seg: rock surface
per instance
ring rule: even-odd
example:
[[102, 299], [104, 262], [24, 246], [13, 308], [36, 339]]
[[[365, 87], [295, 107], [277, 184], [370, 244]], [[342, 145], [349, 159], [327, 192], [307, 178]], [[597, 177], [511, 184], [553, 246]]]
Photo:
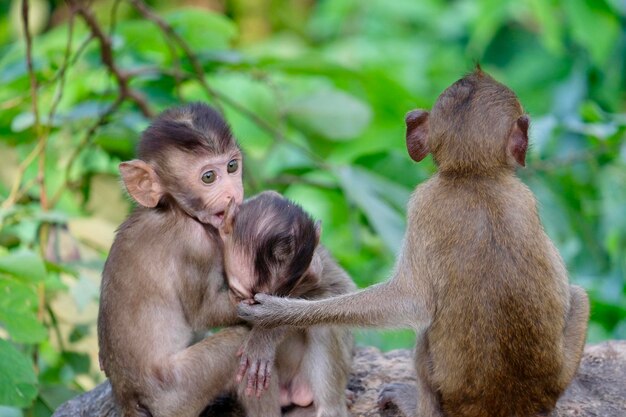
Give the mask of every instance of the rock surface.
[[[626, 341], [610, 341], [595, 345], [587, 345], [580, 368], [575, 379], [558, 403], [557, 408], [550, 417], [626, 417]], [[352, 416], [394, 416], [399, 415], [395, 410], [391, 409], [380, 412], [375, 404], [381, 386], [389, 382], [415, 382], [412, 353], [407, 350], [399, 350], [383, 353], [373, 347], [360, 347], [356, 353], [349, 388], [356, 395], [350, 409]], [[57, 409], [53, 417], [120, 417], [112, 401], [110, 384], [105, 382], [94, 389], [67, 402]], [[224, 399], [209, 407], [202, 416], [241, 416], [241, 411], [230, 399]]]

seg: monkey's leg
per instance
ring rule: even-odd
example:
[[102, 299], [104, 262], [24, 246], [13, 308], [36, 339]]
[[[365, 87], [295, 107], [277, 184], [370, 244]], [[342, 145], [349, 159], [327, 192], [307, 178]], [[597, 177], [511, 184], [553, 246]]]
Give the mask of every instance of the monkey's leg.
[[584, 347], [587, 329], [589, 314], [589, 302], [588, 297], [584, 289], [578, 286], [570, 285], [570, 308], [566, 319], [564, 333], [564, 362], [562, 372], [560, 376], [560, 385], [563, 390], [568, 386], [574, 377], [580, 363]]
[[404, 416], [408, 417], [412, 416], [427, 417], [444, 417], [440, 408], [437, 395], [431, 383], [430, 364], [430, 356], [427, 339], [422, 335], [417, 338], [415, 358], [415, 362], [417, 381], [416, 385], [405, 383], [394, 383], [388, 384], [384, 387], [379, 396], [379, 406], [383, 408], [390, 403], [395, 405]]
[[304, 355], [301, 373], [310, 384], [313, 394], [313, 399], [316, 411], [315, 417], [348, 417], [346, 390], [352, 359], [353, 338], [347, 330], [338, 328], [322, 327], [313, 327], [308, 329], [307, 348]]
[[236, 373], [239, 362], [236, 354], [249, 330], [241, 325], [224, 329], [169, 357], [162, 360], [154, 370], [148, 381], [152, 390], [150, 398], [146, 398], [146, 405], [154, 417], [197, 417], [207, 404], [219, 395], [230, 390], [234, 387]]
[[250, 396], [246, 394], [246, 383], [240, 383], [237, 388], [237, 395], [246, 412], [246, 417], [280, 417], [281, 415], [279, 384], [277, 374], [278, 376], [275, 365], [272, 373], [274, 377], [270, 379], [269, 386], [258, 398], [253, 392]]

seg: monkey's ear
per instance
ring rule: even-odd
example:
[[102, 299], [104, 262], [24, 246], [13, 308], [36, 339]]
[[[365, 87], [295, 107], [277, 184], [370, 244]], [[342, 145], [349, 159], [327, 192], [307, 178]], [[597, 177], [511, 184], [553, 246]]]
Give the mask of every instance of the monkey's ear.
[[408, 112], [405, 118], [406, 126], [406, 144], [409, 155], [414, 161], [418, 162], [425, 158], [429, 152], [427, 143], [428, 133], [428, 120], [429, 112], [423, 110], [418, 109]]
[[219, 228], [220, 237], [224, 238], [232, 233], [233, 230], [235, 217], [239, 210], [239, 206], [237, 204], [234, 199], [231, 199], [228, 204], [225, 211], [223, 220], [222, 224]]
[[508, 138], [507, 150], [511, 157], [521, 166], [525, 166], [525, 161], [528, 144], [528, 130], [530, 121], [528, 115], [523, 115], [515, 121]]
[[157, 175], [153, 168], [147, 163], [141, 160], [133, 160], [120, 163], [119, 169], [122, 179], [129, 194], [142, 206], [151, 208], [156, 207], [163, 193], [162, 188]]

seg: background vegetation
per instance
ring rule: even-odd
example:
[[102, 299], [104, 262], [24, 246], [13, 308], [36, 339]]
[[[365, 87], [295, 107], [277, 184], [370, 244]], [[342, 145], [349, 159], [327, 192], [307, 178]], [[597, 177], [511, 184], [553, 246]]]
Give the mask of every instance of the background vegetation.
[[[170, 106], [198, 99], [223, 110], [244, 150], [246, 195], [273, 188], [298, 202], [323, 222], [323, 241], [362, 287], [387, 278], [403, 236], [405, 203], [413, 187], [435, 171], [430, 158], [419, 164], [411, 163], [404, 146], [404, 113], [415, 107], [429, 108], [440, 91], [472, 68], [475, 62], [516, 91], [533, 120], [528, 166], [519, 174], [537, 195], [546, 228], [567, 263], [573, 281], [586, 287], [593, 301], [589, 342], [626, 337], [626, 85], [625, 2], [618, 0], [318, 0], [188, 0], [180, 2], [131, 0], [98, 1], [16, 0], [0, 3], [0, 374], [0, 416], [49, 416], [62, 401], [102, 380], [96, 359], [95, 328], [99, 275], [115, 230], [131, 208], [118, 183], [117, 163], [132, 158], [139, 134], [153, 115]], [[413, 335], [406, 332], [360, 332], [360, 341], [387, 349], [412, 345]]]

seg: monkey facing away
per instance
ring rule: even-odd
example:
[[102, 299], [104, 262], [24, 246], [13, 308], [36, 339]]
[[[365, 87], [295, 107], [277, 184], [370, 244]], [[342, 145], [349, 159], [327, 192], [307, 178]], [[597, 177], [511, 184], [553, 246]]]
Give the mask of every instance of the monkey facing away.
[[[267, 191], [247, 200], [239, 207], [230, 204], [220, 231], [224, 244], [224, 264], [234, 304], [243, 300], [251, 301], [254, 295], [259, 292], [308, 299], [322, 298], [354, 291], [355, 285], [343, 269], [338, 266], [327, 251], [319, 244], [320, 228], [302, 208], [275, 192]], [[260, 401], [265, 403], [264, 416], [280, 416], [281, 407], [293, 405], [308, 407], [316, 417], [348, 417], [345, 392], [352, 358], [353, 338], [348, 330], [335, 327], [320, 326], [303, 329], [285, 326], [268, 329], [255, 326], [241, 350], [241, 363], [237, 379], [247, 376], [246, 394], [256, 393]]]
[[425, 417], [508, 417], [545, 416], [554, 408], [558, 398], [572, 380], [580, 362], [585, 339], [589, 310], [588, 299], [583, 289], [569, 284], [565, 267], [555, 247], [543, 230], [532, 193], [515, 175], [515, 167], [525, 164], [529, 121], [514, 93], [479, 69], [455, 83], [441, 94], [431, 112], [416, 109], [407, 114], [407, 147], [411, 158], [418, 162], [431, 152], [439, 172], [415, 190], [408, 204], [408, 226], [402, 251], [390, 280], [355, 293], [316, 301], [293, 300], [258, 294], [255, 305], [239, 304], [240, 317], [264, 326], [291, 325], [301, 326], [341, 324], [356, 326], [405, 326], [417, 331], [416, 359], [417, 387], [399, 383], [387, 385], [379, 398], [381, 407], [392, 402], [406, 415]]
[[[245, 326], [233, 326], [191, 345], [194, 333], [218, 326], [228, 326], [240, 323], [229, 297], [223, 270], [222, 245], [218, 230], [229, 202], [241, 203], [243, 199], [241, 152], [226, 123], [216, 111], [205, 105], [197, 103], [163, 112], [143, 134], [138, 147], [138, 159], [121, 163], [120, 172], [128, 193], [139, 205], [118, 230], [103, 270], [98, 327], [101, 366], [111, 382], [115, 398], [124, 416], [195, 417], [217, 396], [235, 388], [235, 377], [239, 362], [235, 354], [249, 333]], [[253, 409], [246, 410], [250, 416], [262, 416]]]

